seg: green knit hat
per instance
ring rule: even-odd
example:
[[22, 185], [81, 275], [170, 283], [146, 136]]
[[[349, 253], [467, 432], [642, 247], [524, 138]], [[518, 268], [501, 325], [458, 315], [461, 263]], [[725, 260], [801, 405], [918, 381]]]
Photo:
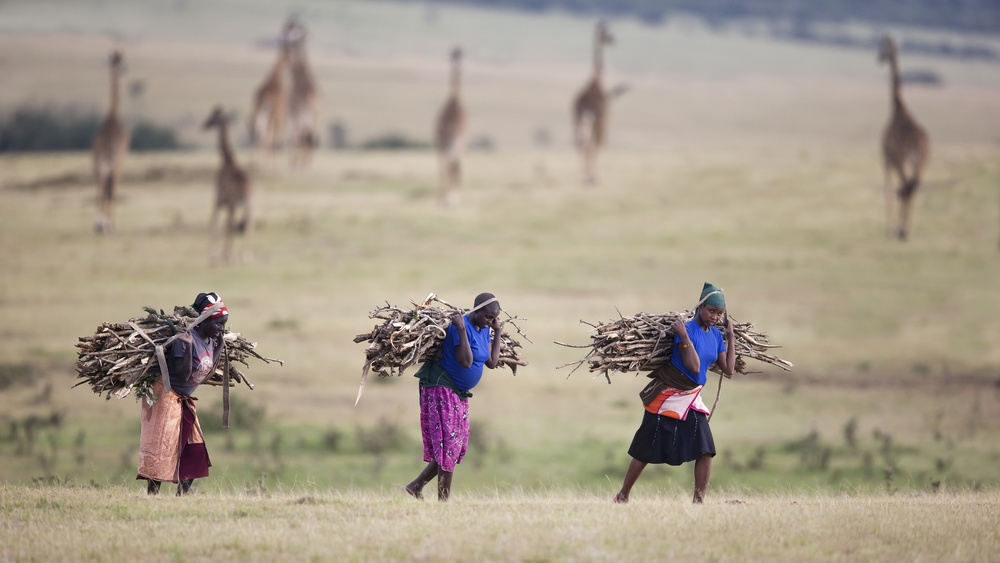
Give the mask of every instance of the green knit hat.
[[717, 287], [710, 283], [706, 282], [701, 293], [699, 300], [699, 304], [721, 308], [725, 308], [726, 306], [724, 294], [722, 289]]

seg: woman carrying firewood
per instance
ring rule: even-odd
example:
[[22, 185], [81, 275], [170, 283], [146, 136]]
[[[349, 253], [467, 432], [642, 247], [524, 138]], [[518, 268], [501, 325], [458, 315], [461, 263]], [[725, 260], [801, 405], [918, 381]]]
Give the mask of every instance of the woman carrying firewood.
[[167, 358], [169, 389], [165, 391], [162, 381], [155, 384], [152, 391], [156, 402], [142, 400], [141, 421], [140, 454], [137, 479], [148, 480], [147, 494], [157, 495], [162, 481], [178, 483], [177, 496], [188, 493], [194, 479], [208, 476], [211, 464], [205, 445], [192, 394], [198, 386], [212, 374], [224, 350], [223, 337], [229, 313], [217, 293], [199, 293], [192, 307], [200, 314], [215, 306], [215, 311], [201, 323], [189, 329], [173, 342]]
[[[627, 503], [631, 489], [648, 463], [665, 463], [676, 466], [689, 461], [695, 461], [695, 483], [693, 503], [702, 503], [707, 490], [712, 460], [716, 453], [707, 415], [709, 411], [700, 397], [700, 392], [706, 381], [706, 371], [714, 362], [727, 375], [732, 375], [736, 363], [733, 324], [726, 314], [723, 290], [705, 282], [693, 319], [685, 323], [678, 319], [671, 326], [674, 336], [671, 362], [649, 374], [652, 380], [640, 395], [645, 406], [643, 421], [636, 433], [629, 449], [631, 460], [621, 489], [612, 500], [617, 503]], [[721, 318], [725, 318], [725, 338], [716, 326]]]
[[[429, 463], [412, 482], [405, 486], [407, 493], [421, 500], [423, 487], [436, 476], [438, 480], [438, 499], [443, 502], [449, 499], [453, 472], [456, 465], [461, 462], [467, 450], [469, 436], [468, 399], [472, 395], [469, 391], [476, 386], [482, 377], [484, 365], [492, 370], [499, 365], [501, 346], [502, 323], [499, 319], [500, 306], [496, 297], [488, 292], [476, 296], [473, 309], [466, 315], [457, 312], [453, 315], [444, 340], [440, 359], [425, 362], [415, 376], [420, 379], [420, 418], [425, 460]], [[491, 341], [490, 328], [495, 336]]]

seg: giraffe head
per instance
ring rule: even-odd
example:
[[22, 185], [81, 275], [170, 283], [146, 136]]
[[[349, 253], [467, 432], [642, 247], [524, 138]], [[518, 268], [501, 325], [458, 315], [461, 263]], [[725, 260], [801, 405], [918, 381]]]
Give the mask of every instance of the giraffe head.
[[885, 63], [896, 59], [897, 51], [896, 45], [891, 36], [885, 35], [880, 45], [878, 56], [878, 62]]
[[296, 17], [292, 15], [286, 22], [283, 27], [281, 39], [283, 44], [296, 45], [304, 43], [307, 35], [307, 30], [303, 23]]
[[203, 125], [203, 129], [209, 129], [215, 127], [225, 127], [228, 123], [229, 119], [221, 106], [216, 106], [211, 113]]
[[121, 51], [117, 49], [110, 54], [108, 63], [111, 68], [116, 71], [125, 71], [125, 66], [124, 59]]
[[605, 20], [600, 20], [597, 24], [597, 36], [598, 44], [603, 45], [610, 45], [614, 44], [614, 36], [611, 34], [608, 22]]

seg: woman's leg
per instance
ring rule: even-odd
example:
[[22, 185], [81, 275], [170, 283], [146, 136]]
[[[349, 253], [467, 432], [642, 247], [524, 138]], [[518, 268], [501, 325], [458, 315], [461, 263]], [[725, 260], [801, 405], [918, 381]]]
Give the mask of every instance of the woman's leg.
[[[425, 485], [431, 481], [434, 477], [439, 475], [439, 467], [437, 461], [431, 461], [412, 482], [405, 486], [405, 490], [411, 495], [418, 499], [422, 499], [422, 490]], [[450, 476], [449, 478], [449, 486], [450, 484]]]
[[630, 490], [641, 474], [647, 464], [634, 458], [632, 458], [628, 467], [621, 490], [615, 496], [613, 500], [616, 503], [627, 503], [629, 499]]
[[160, 489], [160, 482], [152, 479], [147, 479], [148, 483], [147, 484], [147, 495], [157, 495]]
[[695, 463], [695, 487], [693, 501], [695, 503], [702, 503], [706, 494], [711, 470], [712, 456], [708, 454], [703, 453]]
[[442, 471], [438, 472], [438, 501], [447, 501], [450, 495], [453, 472]]

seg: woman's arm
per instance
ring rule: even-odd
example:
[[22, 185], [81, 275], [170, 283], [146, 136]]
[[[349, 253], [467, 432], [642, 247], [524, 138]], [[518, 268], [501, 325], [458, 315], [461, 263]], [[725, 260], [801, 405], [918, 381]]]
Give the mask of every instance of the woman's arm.
[[700, 372], [700, 359], [687, 332], [684, 322], [680, 320], [676, 320], [671, 326], [674, 333], [680, 340], [680, 345], [678, 346], [684, 366], [690, 372], [696, 374]]
[[457, 329], [459, 342], [455, 347], [455, 357], [457, 362], [466, 369], [472, 366], [473, 362], [473, 356], [465, 327], [464, 316], [459, 312], [454, 314], [451, 318], [452, 325]]
[[186, 382], [190, 378], [192, 371], [192, 365], [190, 343], [186, 342], [183, 338], [179, 338], [172, 343], [172, 375], [178, 381]]
[[502, 323], [498, 317], [494, 317], [493, 323], [489, 326], [493, 329], [493, 339], [491, 343], [491, 348], [490, 357], [485, 364], [488, 368], [493, 369], [499, 365], [499, 359], [501, 348]]
[[734, 334], [733, 324], [726, 314], [726, 336], [727, 348], [726, 352], [718, 354], [717, 362], [719, 366], [727, 376], [731, 376], [735, 368], [735, 357]]

